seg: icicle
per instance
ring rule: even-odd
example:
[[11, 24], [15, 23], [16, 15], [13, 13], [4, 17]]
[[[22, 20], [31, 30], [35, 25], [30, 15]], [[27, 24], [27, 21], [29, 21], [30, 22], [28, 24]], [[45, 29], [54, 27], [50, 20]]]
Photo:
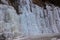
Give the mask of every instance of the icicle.
[[[53, 18], [53, 14], [52, 7], [51, 6], [47, 6], [48, 13], [49, 21], [50, 24], [52, 28], [54, 33], [58, 33], [58, 31], [56, 27], [56, 24]], [[55, 14], [55, 13], [54, 12], [54, 14]]]
[[58, 27], [57, 27], [60, 33], [60, 8], [58, 8], [58, 17], [59, 15]]
[[[59, 22], [59, 17], [57, 7], [55, 7], [54, 10], [54, 17], [56, 25], [55, 23], [56, 27], [56, 29], [54, 30], [59, 30], [57, 28], [59, 23], [58, 20]], [[56, 31], [58, 32], [60, 31]], [[55, 27], [54, 26], [54, 28], [55, 28]]]
[[39, 33], [42, 34], [42, 30], [43, 32], [42, 27], [40, 21], [40, 11], [41, 7], [40, 7], [36, 5], [35, 4], [36, 8], [34, 9], [36, 21], [37, 26], [39, 29]]
[[48, 15], [48, 11], [46, 10], [44, 10], [44, 15], [46, 26], [47, 31], [48, 33], [52, 33], [52, 29], [50, 24], [49, 23]]

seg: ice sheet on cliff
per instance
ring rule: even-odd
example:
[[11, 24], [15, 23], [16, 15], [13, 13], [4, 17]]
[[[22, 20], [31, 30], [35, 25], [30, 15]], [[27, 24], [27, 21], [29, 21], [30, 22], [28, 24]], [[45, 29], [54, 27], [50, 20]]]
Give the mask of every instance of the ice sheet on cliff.
[[[0, 4], [0, 25], [1, 29], [0, 27], [0, 33], [2, 33], [6, 34], [7, 37], [11, 37], [24, 36], [33, 36], [37, 35], [50, 34], [59, 33], [60, 31], [60, 16], [59, 18], [60, 14], [59, 16], [60, 12], [60, 8], [58, 7], [52, 7], [48, 5], [46, 5], [46, 8], [48, 9], [43, 9], [43, 8], [38, 6], [34, 4], [33, 4], [31, 0], [20, 0], [20, 6], [19, 4], [20, 11], [23, 13], [19, 15], [18, 16], [14, 8], [10, 6], [6, 5], [4, 5]], [[30, 4], [31, 1], [31, 6]], [[24, 2], [24, 3], [23, 4], [23, 2]]]

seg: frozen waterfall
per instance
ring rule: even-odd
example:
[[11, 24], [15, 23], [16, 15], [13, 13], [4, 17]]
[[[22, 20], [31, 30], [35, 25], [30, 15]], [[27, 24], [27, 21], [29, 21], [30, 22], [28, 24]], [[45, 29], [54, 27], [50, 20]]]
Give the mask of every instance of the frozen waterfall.
[[[60, 33], [60, 8], [59, 7], [55, 7], [54, 5], [49, 6], [51, 5], [46, 4], [46, 9], [43, 8], [39, 6], [32, 3], [32, 0], [19, 0], [19, 12], [22, 14], [18, 15], [17, 15], [16, 11], [13, 7], [8, 5], [4, 5], [0, 4], [0, 31], [1, 35], [3, 32], [6, 36], [7, 37], [11, 37], [11, 38], [19, 36], [22, 37], [31, 36], [40, 35], [49, 34]], [[1, 0], [4, 2], [6, 1]], [[6, 3], [8, 4], [7, 1]]]
[[60, 7], [56, 7], [51, 5], [52, 6], [46, 5], [46, 8], [48, 9], [43, 9], [43, 8], [36, 5], [32, 3], [32, 0], [20, 0], [20, 4], [19, 9], [21, 7], [20, 11], [21, 9], [22, 13], [22, 15], [21, 13], [19, 20], [20, 18], [21, 22], [20, 20], [22, 28], [24, 34], [28, 36], [28, 35], [32, 36], [30, 35], [35, 35], [46, 34], [55, 33], [59, 33], [59, 29], [58, 29], [60, 24], [58, 23], [60, 23], [59, 20], [60, 19], [59, 16], [59, 10], [58, 12], [59, 8]]

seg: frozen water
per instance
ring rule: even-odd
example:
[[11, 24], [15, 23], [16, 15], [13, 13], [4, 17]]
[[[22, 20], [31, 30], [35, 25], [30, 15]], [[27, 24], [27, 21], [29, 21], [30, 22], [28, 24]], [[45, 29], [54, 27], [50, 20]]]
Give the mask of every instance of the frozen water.
[[[40, 7], [39, 6], [32, 3], [32, 0], [19, 0], [19, 5], [20, 3], [19, 8], [19, 12], [21, 12], [20, 16], [19, 14], [18, 16], [14, 8], [10, 6], [6, 5], [4, 5], [0, 4], [0, 33], [2, 33], [6, 34], [7, 37], [11, 37], [14, 36], [12, 37], [23, 36], [30, 36], [33, 35], [31, 36], [37, 35], [46, 34], [55, 33], [59, 33], [60, 31], [60, 8], [58, 7], [57, 7], [53, 6], [55, 7], [47, 5], [46, 6], [47, 9], [42, 9], [44, 8]], [[6, 1], [4, 1], [4, 2], [5, 2]], [[2, 0], [2, 1], [3, 1], [3, 0]]]
[[[49, 6], [49, 5], [46, 5], [46, 7], [47, 9], [44, 9], [42, 7], [40, 7], [32, 3], [32, 0], [23, 0], [23, 2], [22, 2], [22, 0], [20, 0], [20, 8], [21, 8], [22, 14], [20, 16], [21, 17], [21, 26], [22, 26], [23, 33], [27, 35], [39, 35], [39, 34], [47, 34], [48, 33], [49, 34], [49, 33], [59, 33], [59, 30], [57, 29], [58, 27], [57, 27], [59, 22], [59, 16], [58, 15], [59, 13], [58, 13], [58, 7], [55, 8], [55, 6]], [[58, 22], [56, 22], [56, 19], [58, 20]], [[55, 12], [54, 12], [55, 9]], [[57, 18], [55, 19], [55, 18]], [[24, 3], [23, 3], [24, 2]], [[53, 8], [54, 7], [54, 8]], [[32, 10], [32, 11], [31, 10]]]

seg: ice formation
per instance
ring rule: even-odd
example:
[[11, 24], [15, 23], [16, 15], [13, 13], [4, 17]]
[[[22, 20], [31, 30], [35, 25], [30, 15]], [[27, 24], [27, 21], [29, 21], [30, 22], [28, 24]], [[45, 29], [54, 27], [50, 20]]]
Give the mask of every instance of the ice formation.
[[[37, 35], [42, 34], [55, 33], [59, 33], [59, 28], [58, 30], [59, 24], [58, 26], [59, 22], [58, 23], [59, 20], [59, 10], [58, 12], [59, 8], [60, 7], [56, 7], [51, 5], [52, 6], [46, 5], [46, 8], [48, 9], [43, 9], [43, 8], [36, 5], [32, 3], [32, 0], [24, 0], [20, 0], [20, 5], [22, 13], [20, 16], [22, 29], [23, 29], [23, 33], [28, 36], [29, 35]], [[22, 2], [24, 1], [24, 3]]]
[[[20, 5], [19, 6], [19, 12], [22, 14], [18, 15], [17, 14], [14, 8], [8, 5], [4, 5], [0, 4], [0, 33], [4, 33], [6, 36], [7, 37], [11, 37], [11, 38], [19, 36], [25, 37], [23, 36], [31, 36], [38, 35], [47, 34], [60, 33], [60, 8], [58, 7], [53, 6], [55, 5], [51, 6], [47, 5], [46, 6], [47, 9], [43, 9], [43, 8], [36, 5], [32, 3], [32, 0], [19, 0]], [[11, 39], [10, 38], [10, 40], [11, 40]]]
[[[15, 34], [13, 33], [17, 34], [17, 33], [19, 29], [18, 30], [19, 24], [18, 18], [19, 18], [17, 14], [16, 13], [16, 12], [13, 7], [6, 5], [4, 5], [0, 4], [0, 34], [2, 34], [2, 33], [6, 35], [6, 37], [11, 37]], [[19, 34], [20, 34], [20, 33], [19, 32]]]

